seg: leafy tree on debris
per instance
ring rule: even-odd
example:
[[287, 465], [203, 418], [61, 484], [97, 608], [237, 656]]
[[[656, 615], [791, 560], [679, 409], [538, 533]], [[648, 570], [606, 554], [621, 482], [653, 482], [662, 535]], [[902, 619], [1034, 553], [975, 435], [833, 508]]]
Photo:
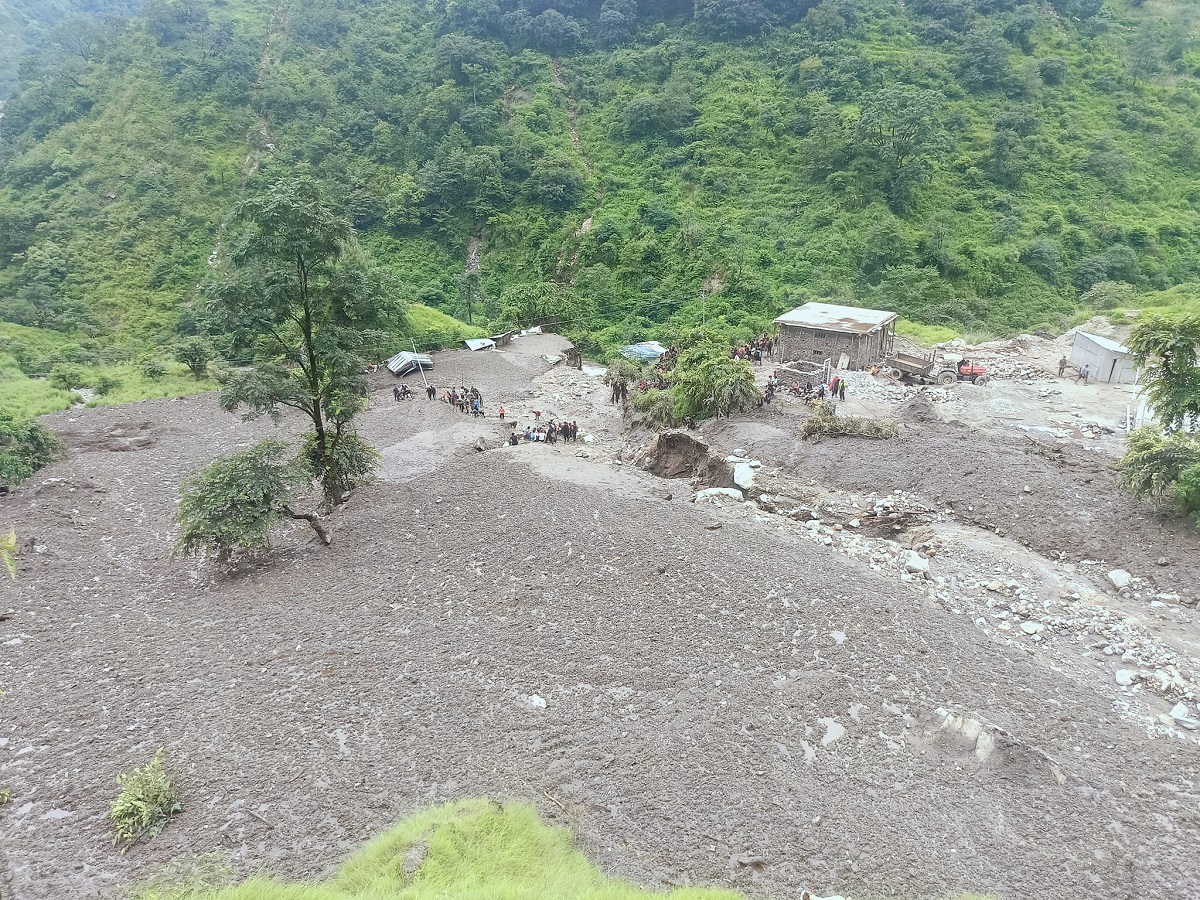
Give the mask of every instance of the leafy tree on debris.
[[332, 539], [317, 515], [294, 510], [296, 499], [310, 483], [312, 473], [304, 456], [288, 460], [286, 445], [281, 441], [267, 440], [243, 451], [218, 460], [182, 485], [177, 519], [182, 529], [176, 543], [176, 552], [183, 556], [208, 555], [225, 562], [238, 550], [257, 552], [268, 550], [270, 533], [285, 519], [305, 519], [326, 545]]
[[353, 431], [354, 416], [366, 406], [365, 361], [385, 342], [385, 330], [402, 324], [403, 310], [396, 299], [396, 288], [360, 251], [350, 226], [324, 203], [313, 180], [301, 179], [274, 183], [261, 195], [243, 202], [239, 209], [240, 241], [222, 278], [210, 287], [210, 311], [219, 329], [234, 335], [238, 346], [253, 353], [254, 365], [231, 376], [222, 390], [220, 403], [228, 412], [244, 408], [248, 419], [266, 414], [278, 421], [284, 408], [298, 410], [312, 425], [305, 449], [308, 466], [321, 487], [326, 511], [371, 473], [374, 450]]

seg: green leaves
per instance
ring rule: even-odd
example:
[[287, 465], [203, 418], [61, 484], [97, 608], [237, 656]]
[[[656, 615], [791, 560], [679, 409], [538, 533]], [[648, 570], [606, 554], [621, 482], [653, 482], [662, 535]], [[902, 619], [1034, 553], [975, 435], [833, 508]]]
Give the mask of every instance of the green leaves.
[[270, 533], [287, 514], [293, 493], [307, 483], [303, 473], [291, 460], [285, 460], [286, 445], [280, 441], [269, 440], [217, 461], [183, 484], [177, 515], [181, 531], [176, 543], [176, 553], [186, 556], [207, 555], [222, 561], [228, 560], [236, 550], [258, 552], [268, 550]]
[[1154, 499], [1166, 498], [1175, 500], [1184, 513], [1193, 516], [1200, 526], [1200, 440], [1179, 432], [1167, 434], [1158, 426], [1147, 426], [1133, 431], [1128, 438], [1126, 454], [1118, 464], [1122, 486], [1139, 496]]
[[0, 486], [16, 487], [42, 467], [63, 457], [67, 448], [46, 428], [36, 421], [20, 421], [9, 415], [0, 412]]
[[110, 809], [108, 816], [113, 825], [112, 842], [124, 851], [145, 836], [154, 837], [164, 828], [171, 817], [182, 811], [182, 805], [171, 777], [165, 767], [164, 751], [160, 748], [150, 763], [144, 767], [118, 776], [118, 783], [121, 789]]
[[854, 146], [866, 171], [875, 170], [882, 191], [890, 206], [898, 211], [905, 211], [913, 205], [917, 188], [929, 179], [932, 172], [932, 162], [941, 149], [943, 94], [902, 83], [881, 88], [864, 99], [860, 115], [854, 129]]
[[758, 403], [761, 398], [749, 363], [731, 357], [724, 346], [706, 342], [682, 352], [675, 368], [676, 388], [691, 412], [706, 416], [720, 416], [747, 409]]
[[1144, 368], [1143, 379], [1148, 397], [1159, 420], [1167, 430], [1173, 430], [1200, 423], [1200, 312], [1172, 316], [1153, 316], [1135, 325], [1127, 343], [1134, 357]]
[[235, 333], [242, 346], [254, 346], [255, 366], [232, 375], [223, 387], [220, 403], [228, 412], [245, 407], [247, 419], [266, 414], [278, 422], [285, 407], [305, 414], [312, 426], [312, 466], [324, 490], [324, 507], [331, 508], [355, 478], [342, 469], [338, 446], [354, 416], [365, 406], [364, 349], [378, 350], [382, 340], [375, 328], [400, 325], [403, 315], [394, 280], [376, 270], [358, 246], [348, 223], [330, 211], [311, 178], [277, 182], [238, 208], [243, 229], [230, 271], [209, 287], [210, 307], [214, 320]]

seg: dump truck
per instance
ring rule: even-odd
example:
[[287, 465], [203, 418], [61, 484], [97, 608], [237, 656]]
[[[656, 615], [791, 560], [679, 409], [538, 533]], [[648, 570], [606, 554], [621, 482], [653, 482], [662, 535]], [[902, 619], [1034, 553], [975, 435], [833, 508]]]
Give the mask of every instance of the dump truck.
[[957, 382], [970, 382], [977, 385], [983, 385], [989, 380], [986, 367], [972, 364], [958, 354], [931, 354], [927, 356], [896, 352], [885, 358], [881, 365], [881, 372], [891, 380], [923, 384], [951, 385]]

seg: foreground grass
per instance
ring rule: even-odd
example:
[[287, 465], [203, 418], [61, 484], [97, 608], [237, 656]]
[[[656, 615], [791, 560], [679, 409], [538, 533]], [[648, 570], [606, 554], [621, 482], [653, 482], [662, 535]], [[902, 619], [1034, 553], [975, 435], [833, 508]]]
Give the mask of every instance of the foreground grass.
[[730, 891], [700, 888], [679, 888], [667, 894], [650, 892], [602, 875], [573, 845], [569, 831], [544, 825], [530, 806], [473, 800], [436, 808], [409, 819], [354, 853], [331, 880], [310, 884], [287, 884], [258, 876], [236, 886], [222, 888], [203, 883], [207, 875], [148, 884], [133, 893], [134, 900], [444, 900], [564, 900], [646, 900], [668, 896], [674, 900], [744, 900]]
[[[180, 861], [161, 877], [133, 891], [130, 900], [668, 900], [746, 900], [742, 895], [722, 889], [682, 887], [666, 892], [653, 892], [604, 875], [577, 850], [567, 829], [544, 825], [533, 808], [523, 804], [471, 799], [418, 814], [370, 842], [349, 859], [333, 877], [321, 883], [289, 884], [258, 876], [233, 887], [227, 886], [230, 870], [213, 854]], [[981, 895], [965, 894], [956, 900], [989, 900]]]

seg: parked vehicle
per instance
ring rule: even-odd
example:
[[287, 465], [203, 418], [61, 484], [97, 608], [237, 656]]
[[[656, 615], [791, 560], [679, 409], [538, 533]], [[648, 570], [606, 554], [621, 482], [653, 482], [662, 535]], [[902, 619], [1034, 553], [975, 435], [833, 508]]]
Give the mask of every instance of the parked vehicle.
[[882, 360], [881, 370], [888, 379], [921, 384], [935, 384], [948, 385], [964, 381], [983, 386], [988, 380], [987, 367], [976, 365], [956, 354], [931, 354], [927, 357], [896, 352]]

